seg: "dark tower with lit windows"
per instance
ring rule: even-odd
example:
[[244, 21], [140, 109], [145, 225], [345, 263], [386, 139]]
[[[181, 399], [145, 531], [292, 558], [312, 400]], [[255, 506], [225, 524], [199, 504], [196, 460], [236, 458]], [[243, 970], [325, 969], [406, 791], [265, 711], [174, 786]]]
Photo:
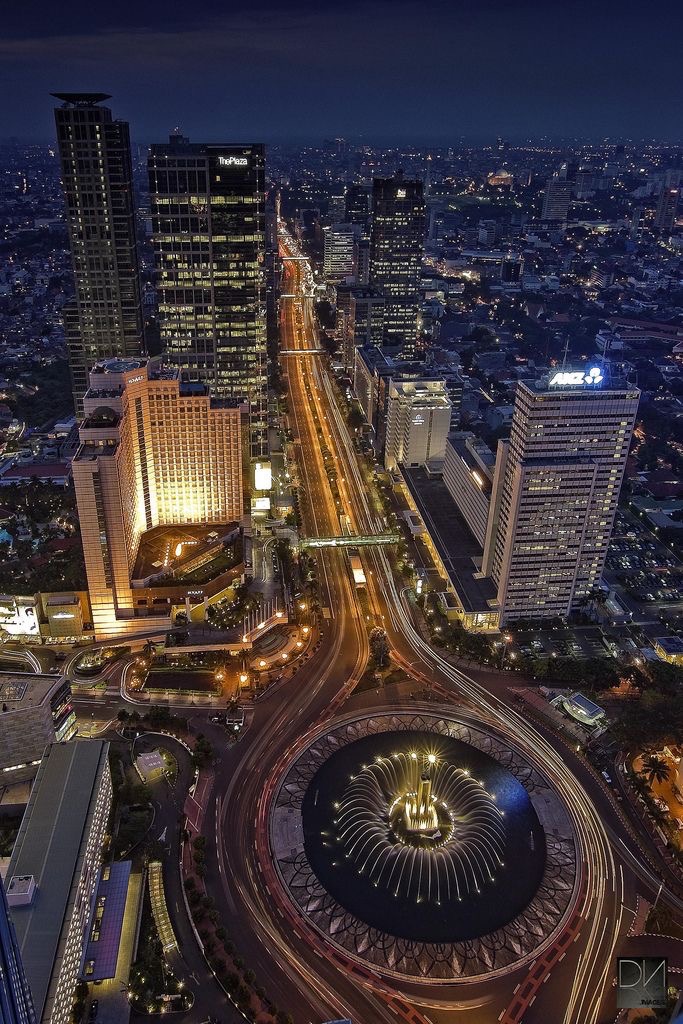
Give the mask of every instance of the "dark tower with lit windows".
[[63, 103], [54, 110], [75, 284], [75, 299], [64, 307], [65, 330], [76, 412], [80, 415], [90, 369], [104, 358], [137, 356], [143, 352], [143, 324], [136, 236], [129, 126], [125, 121], [113, 120], [111, 110], [102, 104], [109, 96], [103, 93], [53, 93]]
[[161, 336], [167, 359], [182, 368], [185, 379], [207, 383], [214, 398], [248, 402], [250, 418], [250, 443], [252, 459], [262, 456], [267, 452], [267, 371], [265, 257], [265, 148], [258, 144], [194, 144], [180, 135], [173, 135], [168, 144], [152, 146], [148, 163]]

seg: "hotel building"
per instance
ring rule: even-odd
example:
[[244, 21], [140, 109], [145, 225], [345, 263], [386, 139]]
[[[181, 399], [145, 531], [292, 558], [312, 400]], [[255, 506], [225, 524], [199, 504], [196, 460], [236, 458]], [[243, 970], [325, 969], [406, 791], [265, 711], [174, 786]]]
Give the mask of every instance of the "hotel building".
[[385, 465], [388, 470], [393, 470], [399, 464], [409, 467], [422, 466], [431, 461], [443, 460], [451, 417], [451, 405], [444, 381], [393, 381], [389, 384], [386, 434]]
[[[242, 517], [241, 406], [211, 397], [205, 384], [182, 382], [180, 368], [162, 368], [156, 361], [114, 360], [99, 364], [90, 373], [90, 386], [84, 398], [84, 419], [80, 427], [80, 444], [72, 465], [94, 628], [97, 636], [110, 636], [142, 628], [169, 627], [169, 609], [160, 614], [142, 592], [133, 588], [133, 574], [141, 538], [148, 531], [167, 525], [189, 524], [222, 526], [239, 523]], [[155, 568], [162, 568], [163, 559], [152, 563]]]
[[522, 382], [518, 385], [509, 440], [499, 442], [484, 551], [482, 573], [492, 578], [497, 588], [497, 605], [501, 624], [518, 619], [564, 617], [579, 609], [583, 600], [600, 584], [641, 393], [633, 386], [603, 379], [599, 368], [586, 372], [557, 372], [546, 381]]

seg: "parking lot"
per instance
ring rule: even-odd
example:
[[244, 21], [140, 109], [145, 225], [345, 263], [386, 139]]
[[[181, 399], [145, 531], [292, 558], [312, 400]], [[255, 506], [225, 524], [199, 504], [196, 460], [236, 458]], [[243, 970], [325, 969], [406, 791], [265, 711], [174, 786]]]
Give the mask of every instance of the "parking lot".
[[515, 631], [515, 640], [510, 649], [524, 657], [546, 658], [551, 657], [568, 657], [580, 659], [592, 659], [602, 657], [611, 657], [612, 652], [599, 627], [577, 627], [572, 629]]
[[683, 568], [672, 551], [663, 544], [630, 512], [618, 509], [607, 558], [606, 569], [614, 575], [615, 581], [632, 597], [645, 604], [677, 602], [683, 600]]

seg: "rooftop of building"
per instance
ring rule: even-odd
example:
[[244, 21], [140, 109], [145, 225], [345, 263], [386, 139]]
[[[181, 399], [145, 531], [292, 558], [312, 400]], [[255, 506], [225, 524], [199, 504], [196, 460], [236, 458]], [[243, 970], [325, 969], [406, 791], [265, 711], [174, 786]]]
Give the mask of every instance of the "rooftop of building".
[[199, 525], [162, 525], [145, 532], [140, 539], [136, 560], [131, 577], [134, 580], [142, 580], [165, 574], [173, 575], [178, 582], [182, 582], [183, 576], [191, 571], [193, 564], [203, 559], [208, 563], [213, 558], [218, 558], [222, 551], [222, 540], [228, 537], [234, 538], [238, 530], [238, 523]]
[[38, 674], [18, 671], [20, 672], [0, 672], [0, 715], [39, 706], [43, 703], [57, 685], [65, 682], [64, 677], [57, 674]]
[[481, 559], [482, 553], [481, 547], [470, 531], [441, 478], [430, 476], [424, 468], [410, 469], [401, 466], [401, 471], [417, 508], [462, 604], [465, 612], [489, 611], [496, 594], [495, 586], [490, 578], [474, 578], [477, 571], [476, 559]]
[[392, 378], [391, 385], [390, 397], [405, 401], [413, 410], [451, 409], [451, 402], [445, 382], [441, 380], [419, 381], [408, 381]]
[[127, 898], [132, 862], [128, 860], [112, 863], [104, 868], [95, 900], [95, 919], [91, 938], [86, 949], [84, 960], [87, 980], [92, 983], [114, 978], [116, 969]]
[[624, 378], [615, 374], [611, 374], [606, 366], [595, 363], [580, 369], [571, 368], [565, 369], [555, 367], [546, 375], [537, 379], [527, 379], [519, 381], [519, 386], [536, 395], [551, 395], [560, 397], [564, 394], [571, 394], [573, 398], [579, 395], [587, 398], [591, 396], [596, 397], [607, 394], [622, 393], [638, 393], [637, 385], [630, 383]]
[[92, 106], [111, 98], [111, 94], [99, 93], [84, 93], [64, 92], [62, 93], [50, 93], [54, 98], [62, 100], [65, 105], [72, 106]]
[[89, 461], [95, 460], [99, 457], [112, 457], [116, 452], [119, 445], [117, 440], [109, 439], [101, 443], [94, 441], [85, 441], [81, 443], [73, 459], [74, 462]]
[[13, 907], [11, 913], [24, 966], [33, 997], [38, 1019], [42, 1019], [57, 951], [81, 869], [80, 857], [93, 800], [102, 767], [106, 766], [109, 744], [100, 740], [76, 740], [65, 744], [54, 744], [48, 747], [42, 761], [15, 844], [7, 876], [33, 876], [36, 888], [32, 901], [26, 905]]
[[146, 358], [131, 358], [112, 358], [103, 360], [95, 365], [90, 372], [97, 375], [102, 374], [121, 374], [144, 368], [147, 364]]
[[667, 636], [665, 637], [659, 637], [655, 638], [654, 642], [666, 655], [677, 656], [683, 655], [683, 638], [676, 636]]
[[470, 468], [475, 468], [482, 464], [492, 471], [495, 465], [495, 455], [481, 437], [468, 432], [456, 432], [449, 435], [447, 442], [464, 460]]

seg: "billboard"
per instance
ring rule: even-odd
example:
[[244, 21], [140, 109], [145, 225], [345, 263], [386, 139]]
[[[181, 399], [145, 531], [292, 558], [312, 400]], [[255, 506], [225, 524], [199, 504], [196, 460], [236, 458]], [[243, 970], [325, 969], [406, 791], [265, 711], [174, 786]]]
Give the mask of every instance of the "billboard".
[[0, 629], [13, 636], [40, 636], [37, 601], [34, 597], [17, 597], [3, 594], [0, 598]]

